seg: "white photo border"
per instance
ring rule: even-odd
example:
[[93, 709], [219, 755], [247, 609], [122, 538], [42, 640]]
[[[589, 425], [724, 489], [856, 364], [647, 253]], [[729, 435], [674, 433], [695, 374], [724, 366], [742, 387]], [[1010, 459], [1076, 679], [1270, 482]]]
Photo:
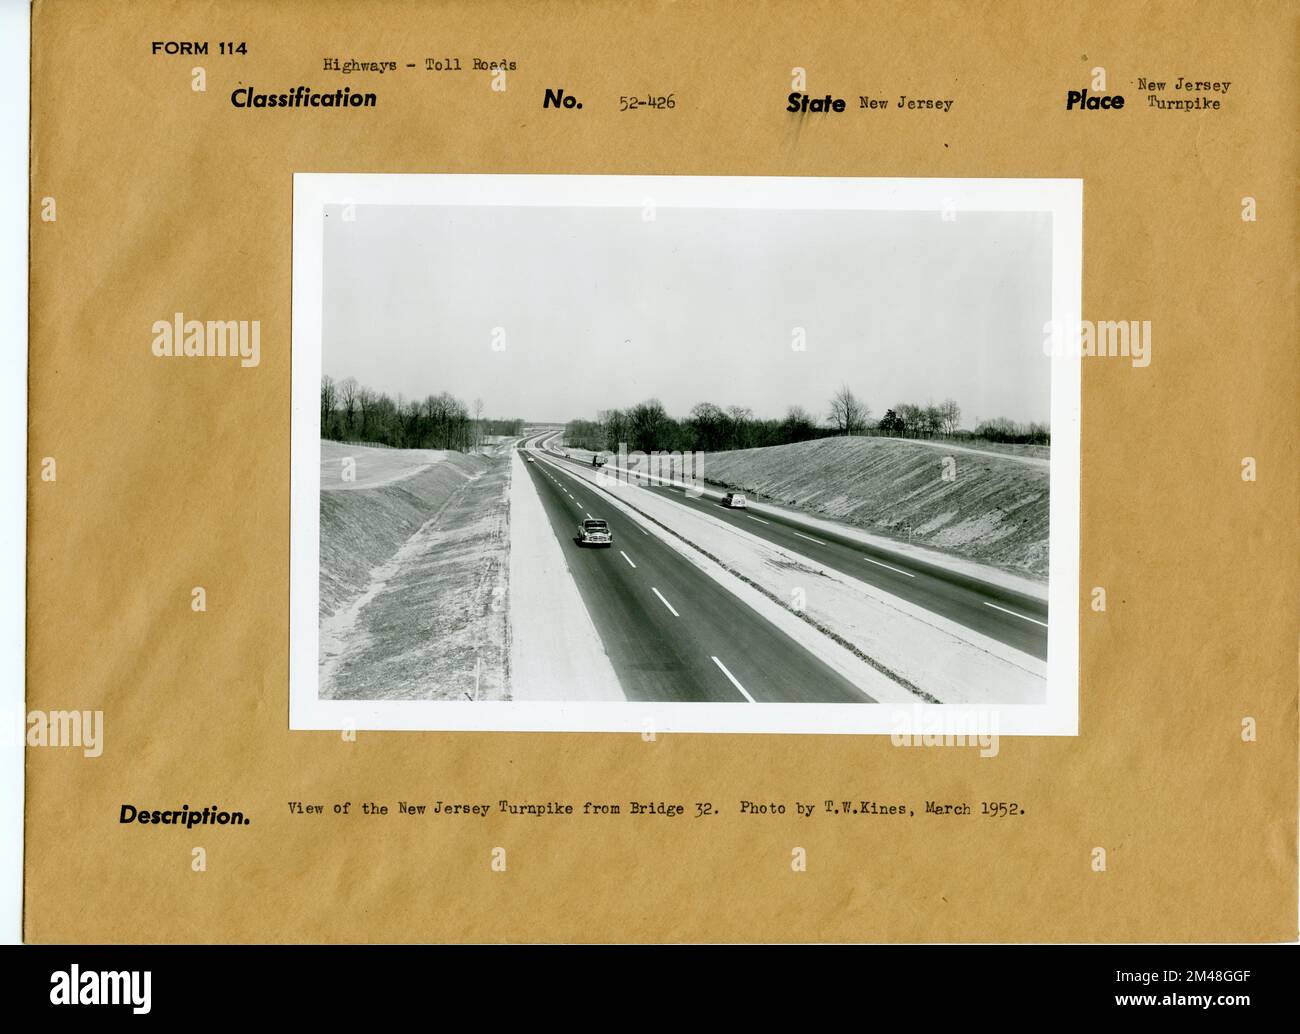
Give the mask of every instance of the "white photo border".
[[489, 731], [852, 734], [915, 734], [969, 730], [1004, 735], [1078, 736], [1079, 692], [1081, 359], [1076, 350], [1062, 349], [1051, 353], [1051, 416], [1048, 673], [1045, 704], [890, 704], [524, 701], [414, 701], [322, 700], [318, 699], [319, 591], [319, 388], [322, 370], [323, 220], [325, 205], [616, 207], [641, 209], [650, 197], [658, 208], [923, 211], [1043, 212], [1052, 215], [1052, 324], [1060, 329], [1081, 326], [1083, 181], [1079, 179], [981, 179], [559, 175], [295, 173], [293, 186], [290, 639], [290, 729], [299, 730]]

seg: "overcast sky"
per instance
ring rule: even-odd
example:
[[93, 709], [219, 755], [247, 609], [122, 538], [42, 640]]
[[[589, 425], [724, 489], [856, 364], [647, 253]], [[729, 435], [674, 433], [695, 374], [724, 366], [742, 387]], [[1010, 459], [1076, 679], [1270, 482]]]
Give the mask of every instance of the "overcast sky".
[[[515, 207], [357, 206], [355, 221], [341, 221], [339, 208], [326, 209], [323, 372], [409, 399], [446, 390], [468, 402], [483, 397], [486, 415], [559, 423], [657, 396], [673, 416], [684, 416], [697, 401], [747, 406], [759, 417], [779, 417], [793, 403], [824, 419], [833, 390], [847, 382], [877, 417], [895, 403], [958, 400], [966, 428], [989, 416], [1048, 422], [1050, 361], [1042, 352], [1043, 324], [1050, 319], [1051, 217], [1035, 213], [963, 213], [945, 223], [936, 211], [916, 213], [663, 209], [644, 222], [640, 209]], [[806, 352], [790, 347], [795, 327], [805, 328]], [[493, 351], [493, 328], [505, 328], [504, 351]]]

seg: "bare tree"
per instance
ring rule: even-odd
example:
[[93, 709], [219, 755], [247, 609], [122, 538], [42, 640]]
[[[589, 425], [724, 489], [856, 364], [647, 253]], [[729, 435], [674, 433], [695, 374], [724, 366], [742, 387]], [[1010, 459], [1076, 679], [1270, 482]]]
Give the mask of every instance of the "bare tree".
[[320, 413], [321, 411], [320, 432], [322, 437], [327, 438], [331, 437], [333, 422], [334, 411], [336, 403], [336, 388], [335, 383], [331, 377], [324, 375], [321, 381]]
[[[426, 436], [430, 437], [429, 449], [447, 449], [447, 394], [440, 395], [426, 395], [424, 402], [424, 418], [429, 427], [418, 436], [422, 439]], [[417, 446], [423, 442], [416, 442]]]
[[421, 407], [420, 400], [412, 399], [406, 403], [404, 426], [405, 443], [407, 448], [415, 448], [420, 446], [419, 430]]
[[731, 448], [740, 449], [748, 447], [749, 439], [748, 428], [753, 419], [753, 411], [747, 407], [734, 405], [727, 407], [726, 411], [730, 424]]
[[893, 408], [901, 422], [900, 434], [909, 437], [918, 437], [922, 435], [923, 431], [924, 415], [921, 407], [910, 403], [900, 403]]
[[632, 408], [629, 413], [629, 426], [632, 448], [647, 453], [664, 448], [660, 439], [668, 422], [666, 411], [661, 401], [655, 398], [643, 401]]
[[865, 430], [870, 414], [869, 407], [857, 398], [847, 384], [843, 384], [833, 396], [830, 405], [830, 418], [833, 425], [842, 435], [856, 435]]
[[482, 416], [484, 409], [484, 401], [480, 398], [475, 398], [473, 402], [474, 419], [473, 440], [473, 447], [476, 452], [481, 448], [483, 435], [482, 434]]
[[941, 407], [933, 404], [927, 404], [923, 411], [927, 437], [940, 433], [944, 425], [944, 420]]
[[362, 440], [368, 440], [371, 425], [377, 400], [376, 394], [369, 388], [361, 387], [357, 394], [357, 405], [359, 410], [361, 423], [360, 430], [360, 436]]
[[961, 411], [957, 402], [950, 398], [940, 404], [939, 408], [941, 416], [943, 432], [949, 435], [954, 434], [959, 428], [961, 417]]
[[630, 424], [628, 416], [623, 410], [615, 408], [606, 412], [601, 422], [605, 432], [605, 447], [611, 451], [617, 451], [620, 445], [625, 443], [629, 440]]
[[338, 395], [344, 412], [344, 428], [345, 438], [351, 438], [352, 430], [357, 401], [358, 389], [357, 381], [352, 377], [347, 377], [338, 386]]
[[725, 447], [728, 437], [728, 417], [724, 410], [716, 404], [708, 402], [700, 402], [692, 408], [689, 415], [689, 423], [694, 435], [694, 448], [709, 451], [716, 451]]

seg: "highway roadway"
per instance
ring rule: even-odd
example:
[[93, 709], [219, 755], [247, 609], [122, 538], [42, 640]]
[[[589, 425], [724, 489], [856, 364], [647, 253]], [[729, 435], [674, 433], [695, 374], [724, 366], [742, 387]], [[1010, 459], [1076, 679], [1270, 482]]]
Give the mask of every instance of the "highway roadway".
[[[524, 462], [583, 600], [628, 699], [664, 701], [868, 703], [873, 699], [745, 604], [666, 543], [644, 531], [599, 492], [553, 470], [547, 461]], [[581, 547], [577, 541], [578, 524], [587, 516], [607, 520], [615, 539], [611, 547]]]
[[[1047, 657], [1047, 605], [1042, 600], [970, 578], [905, 554], [877, 547], [823, 530], [800, 526], [770, 512], [756, 513], [725, 508], [717, 498], [688, 496], [683, 489], [665, 485], [646, 489], [667, 495], [681, 505], [706, 512], [749, 533], [874, 586], [957, 623], [1043, 660]], [[549, 458], [590, 472], [591, 465], [548, 451]], [[544, 446], [553, 433], [528, 440], [525, 445]]]

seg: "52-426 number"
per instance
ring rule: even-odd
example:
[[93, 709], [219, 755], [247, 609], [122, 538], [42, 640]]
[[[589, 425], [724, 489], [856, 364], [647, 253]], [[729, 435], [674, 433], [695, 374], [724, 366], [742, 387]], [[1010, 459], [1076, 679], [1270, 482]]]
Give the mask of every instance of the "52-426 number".
[[659, 110], [669, 110], [676, 107], [675, 94], [657, 96], [649, 95], [645, 97], [629, 96], [620, 96], [620, 111], [626, 111], [641, 108], [649, 108]]

